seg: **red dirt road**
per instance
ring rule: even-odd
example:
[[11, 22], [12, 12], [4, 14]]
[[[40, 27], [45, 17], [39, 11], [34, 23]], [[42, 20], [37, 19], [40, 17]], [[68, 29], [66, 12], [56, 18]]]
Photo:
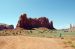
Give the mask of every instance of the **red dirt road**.
[[0, 36], [0, 49], [72, 49], [67, 47], [68, 48], [65, 48], [63, 43], [62, 40], [63, 39], [51, 38], [46, 38], [34, 37], [20, 36]]

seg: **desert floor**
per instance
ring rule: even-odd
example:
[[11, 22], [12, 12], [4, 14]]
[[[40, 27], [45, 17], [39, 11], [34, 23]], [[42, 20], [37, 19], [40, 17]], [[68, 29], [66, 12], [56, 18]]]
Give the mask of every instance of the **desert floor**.
[[34, 37], [22, 36], [0, 36], [0, 49], [74, 49], [71, 47], [65, 47], [65, 44], [63, 43], [63, 39], [57, 38], [46, 38], [40, 37], [42, 38], [38, 37]]

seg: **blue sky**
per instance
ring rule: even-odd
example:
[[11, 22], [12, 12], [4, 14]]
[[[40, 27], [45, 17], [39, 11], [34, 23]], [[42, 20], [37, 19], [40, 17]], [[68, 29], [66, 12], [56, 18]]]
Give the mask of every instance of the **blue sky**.
[[54, 24], [54, 27], [58, 29], [67, 28], [69, 28], [69, 24], [75, 24], [75, 0], [0, 0], [0, 23], [13, 24], [15, 27], [16, 25], [20, 15], [22, 14], [20, 13], [27, 13], [28, 17], [35, 18], [37, 18], [43, 16], [47, 17], [50, 21], [52, 20]]

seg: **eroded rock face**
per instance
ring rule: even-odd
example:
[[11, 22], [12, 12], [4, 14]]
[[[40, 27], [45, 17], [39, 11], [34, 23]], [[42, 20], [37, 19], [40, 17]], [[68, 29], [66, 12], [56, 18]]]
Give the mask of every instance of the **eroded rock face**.
[[0, 23], [0, 30], [9, 29], [14, 29], [14, 26], [13, 25], [9, 25]]
[[43, 17], [36, 19], [38, 18], [31, 19], [33, 18], [27, 18], [27, 16], [28, 15], [24, 14], [22, 15], [21, 15], [17, 24], [16, 28], [20, 28], [29, 29], [42, 27], [45, 27], [49, 29], [54, 29], [53, 24], [52, 20], [50, 23], [48, 19], [49, 18]]

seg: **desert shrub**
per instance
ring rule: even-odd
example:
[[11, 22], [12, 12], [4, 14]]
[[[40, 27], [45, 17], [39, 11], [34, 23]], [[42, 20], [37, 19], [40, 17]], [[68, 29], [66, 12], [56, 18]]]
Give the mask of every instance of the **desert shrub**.
[[59, 37], [62, 37], [62, 34], [60, 33]]
[[11, 33], [14, 35], [15, 35], [15, 33]]
[[17, 31], [16, 34], [17, 35], [18, 35]]
[[75, 48], [75, 44], [72, 44], [71, 47]]
[[32, 30], [30, 30], [30, 33], [32, 33]]

